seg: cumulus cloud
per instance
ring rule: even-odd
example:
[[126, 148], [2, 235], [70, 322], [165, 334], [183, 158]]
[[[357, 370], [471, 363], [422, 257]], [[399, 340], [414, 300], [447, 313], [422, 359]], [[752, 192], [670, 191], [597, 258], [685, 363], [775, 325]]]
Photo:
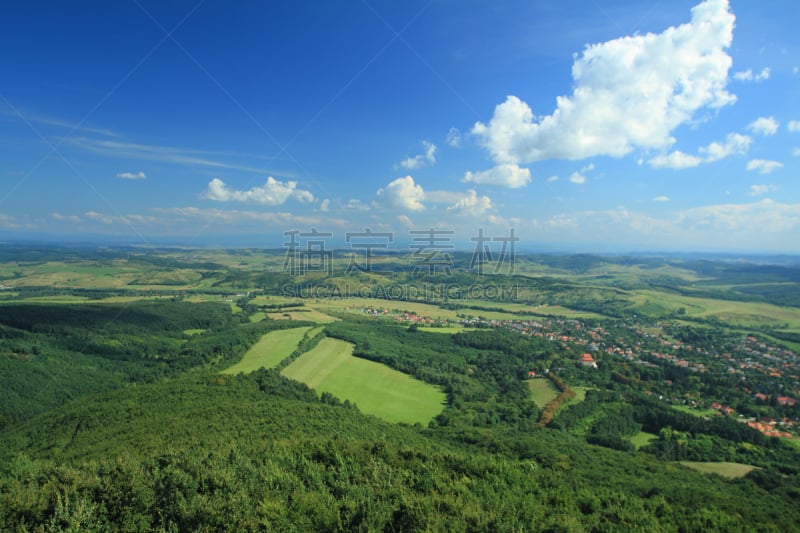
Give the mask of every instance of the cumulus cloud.
[[472, 172], [467, 171], [462, 181], [478, 184], [512, 188], [520, 188], [528, 184], [531, 178], [530, 170], [514, 164], [507, 163], [498, 165], [486, 171]]
[[712, 142], [707, 146], [699, 148], [698, 155], [691, 155], [677, 150], [667, 154], [662, 154], [651, 158], [648, 162], [652, 167], [657, 168], [683, 169], [696, 167], [702, 164], [715, 162], [733, 155], [741, 155], [747, 152], [752, 141], [749, 136], [736, 133], [729, 133], [723, 142]]
[[417, 184], [411, 176], [406, 176], [392, 181], [385, 187], [378, 190], [376, 194], [378, 200], [374, 205], [382, 205], [387, 207], [419, 212], [425, 210], [429, 204], [443, 204], [447, 206], [444, 211], [452, 215], [480, 216], [493, 208], [492, 200], [486, 195], [478, 195], [476, 191], [472, 189], [465, 192], [442, 190], [425, 191], [421, 185]]
[[461, 135], [461, 131], [457, 128], [451, 127], [447, 134], [446, 141], [448, 145], [454, 148], [460, 148], [462, 139]]
[[136, 173], [128, 172], [116, 173], [116, 177], [120, 179], [131, 180], [143, 180], [147, 178], [144, 172], [141, 171]]
[[777, 190], [777, 186], [770, 184], [755, 184], [750, 186], [750, 196], [758, 196], [773, 192]]
[[559, 176], [555, 175], [549, 177], [545, 180], [548, 182], [555, 182], [560, 180]]
[[691, 22], [667, 29], [659, 34], [636, 35], [588, 46], [572, 65], [573, 95], [558, 97], [556, 109], [549, 116], [535, 117], [529, 105], [513, 95], [497, 106], [489, 123], [476, 122], [472, 131], [498, 164], [528, 163], [552, 158], [577, 159], [600, 155], [622, 157], [637, 147], [648, 149], [666, 149], [674, 143], [671, 131], [690, 120], [702, 108], [719, 108], [734, 102], [736, 97], [725, 90], [731, 58], [726, 52], [732, 41], [734, 17], [729, 11], [727, 0], [707, 0], [692, 9]]
[[388, 184], [385, 188], [381, 188], [377, 191], [376, 195], [390, 207], [405, 209], [412, 211], [423, 211], [425, 207], [422, 202], [425, 195], [423, 188], [414, 181], [413, 177], [409, 176], [405, 176], [394, 180]]
[[652, 201], [657, 202], [666, 202], [670, 201], [670, 198], [669, 197], [664, 195], [660, 195], [653, 198], [652, 197]]
[[703, 163], [703, 159], [697, 156], [687, 154], [681, 151], [677, 150], [667, 154], [662, 154], [651, 159], [647, 162], [654, 168], [661, 168], [682, 169], [696, 167]]
[[778, 121], [771, 117], [761, 117], [752, 122], [747, 128], [754, 133], [759, 135], [768, 136], [774, 135], [778, 131], [779, 125]]
[[210, 200], [225, 202], [231, 201], [272, 206], [281, 205], [291, 198], [303, 203], [314, 201], [314, 196], [308, 191], [297, 188], [297, 181], [279, 181], [269, 176], [263, 185], [246, 190], [238, 190], [229, 188], [221, 179], [215, 178], [209, 182], [203, 197]]
[[576, 171], [571, 174], [569, 178], [569, 181], [574, 184], [578, 184], [580, 185], [585, 184], [586, 180], [586, 177], [580, 173]]
[[476, 217], [481, 215], [493, 207], [491, 200], [488, 196], [478, 196], [475, 190], [469, 190], [467, 194], [458, 199], [454, 204], [447, 208], [448, 213], [461, 214]]
[[745, 71], [740, 71], [733, 74], [733, 78], [738, 81], [750, 81], [761, 82], [769, 79], [771, 72], [770, 68], [766, 68], [762, 69], [762, 71], [756, 74], [753, 73], [752, 68]]
[[800, 132], [800, 121], [796, 120], [792, 120], [787, 123], [787, 127], [788, 131], [793, 132]]
[[570, 175], [569, 180], [571, 183], [580, 185], [585, 184], [587, 179], [585, 173], [594, 169], [594, 164], [589, 164], [578, 171], [574, 172]]
[[778, 169], [783, 167], [783, 164], [777, 161], [758, 159], [753, 159], [747, 163], [746, 167], [748, 171], [756, 171], [760, 174], [768, 174]]
[[437, 148], [433, 143], [423, 140], [422, 144], [425, 150], [424, 153], [411, 157], [405, 159], [399, 163], [399, 167], [400, 167], [410, 170], [417, 169], [436, 162], [435, 153]]
[[727, 134], [725, 141], [721, 143], [717, 142], [713, 142], [708, 146], [699, 149], [700, 154], [704, 156], [704, 162], [708, 163], [717, 161], [732, 155], [740, 155], [747, 152], [752, 141], [751, 137], [735, 133]]
[[330, 199], [325, 198], [327, 199], [322, 200], [319, 207], [320, 211], [324, 212], [328, 212], [329, 210], [330, 203]]

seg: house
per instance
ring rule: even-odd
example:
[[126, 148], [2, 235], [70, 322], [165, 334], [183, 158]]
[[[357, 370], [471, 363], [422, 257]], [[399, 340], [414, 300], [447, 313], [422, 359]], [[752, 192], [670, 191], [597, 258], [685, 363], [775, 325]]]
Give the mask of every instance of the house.
[[584, 366], [591, 367], [596, 369], [597, 365], [592, 355], [588, 353], [583, 353], [580, 357], [580, 363]]
[[781, 396], [777, 398], [777, 403], [782, 406], [787, 406], [792, 407], [796, 405], [797, 401], [796, 399], [789, 397], [785, 396]]

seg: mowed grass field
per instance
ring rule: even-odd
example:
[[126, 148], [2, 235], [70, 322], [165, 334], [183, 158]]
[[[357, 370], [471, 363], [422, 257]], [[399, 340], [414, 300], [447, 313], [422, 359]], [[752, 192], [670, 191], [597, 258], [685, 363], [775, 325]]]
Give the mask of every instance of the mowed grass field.
[[260, 368], [271, 368], [277, 365], [295, 350], [306, 332], [312, 328], [309, 327], [293, 328], [273, 331], [266, 334], [252, 347], [245, 354], [241, 361], [222, 371], [226, 374], [250, 373]]
[[630, 438], [630, 441], [635, 447], [638, 450], [648, 444], [653, 440], [657, 439], [659, 437], [654, 434], [642, 431], [641, 431]]
[[528, 386], [531, 392], [531, 396], [534, 403], [541, 409], [544, 407], [558, 396], [559, 392], [553, 383], [548, 379], [532, 379], [528, 381]]
[[739, 463], [723, 462], [703, 462], [679, 461], [682, 465], [706, 474], [716, 474], [730, 479], [743, 477], [756, 468], [753, 466]]
[[282, 372], [283, 376], [303, 382], [320, 393], [328, 392], [340, 399], [355, 403], [362, 412], [374, 415], [391, 422], [419, 423], [426, 424], [443, 410], [447, 396], [439, 389], [381, 364], [352, 356], [353, 344], [337, 339], [325, 338], [313, 349], [298, 358]]

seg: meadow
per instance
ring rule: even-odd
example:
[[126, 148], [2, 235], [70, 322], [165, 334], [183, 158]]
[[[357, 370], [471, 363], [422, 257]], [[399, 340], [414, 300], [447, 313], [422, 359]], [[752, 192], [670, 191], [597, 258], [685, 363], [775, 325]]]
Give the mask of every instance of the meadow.
[[740, 478], [745, 476], [757, 467], [745, 464], [726, 462], [703, 462], [681, 461], [680, 464], [697, 471], [707, 474], [715, 474], [730, 479]]
[[532, 399], [539, 408], [543, 408], [558, 396], [559, 392], [553, 383], [548, 379], [532, 379], [527, 382], [530, 390]]
[[342, 400], [347, 400], [357, 405], [362, 412], [374, 415], [390, 422], [397, 422], [426, 424], [444, 408], [446, 397], [438, 388], [422, 382], [379, 363], [353, 357], [353, 344], [337, 339], [325, 338], [314, 348], [301, 356], [281, 372], [284, 376], [304, 383], [319, 393], [327, 392]]
[[223, 371], [226, 374], [250, 373], [260, 368], [273, 368], [290, 355], [295, 350], [305, 334], [312, 327], [301, 327], [274, 331], [266, 334], [253, 346], [246, 352], [241, 361]]

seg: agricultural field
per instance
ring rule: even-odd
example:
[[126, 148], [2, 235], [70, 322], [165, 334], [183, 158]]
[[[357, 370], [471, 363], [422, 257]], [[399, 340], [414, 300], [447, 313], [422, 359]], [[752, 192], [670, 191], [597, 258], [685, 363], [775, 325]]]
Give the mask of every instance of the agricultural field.
[[247, 351], [241, 361], [223, 371], [226, 374], [250, 373], [260, 368], [273, 368], [286, 358], [295, 350], [305, 334], [312, 327], [300, 327], [273, 331], [266, 334], [253, 346]]
[[[266, 313], [266, 316], [271, 319], [278, 320], [288, 319], [301, 321], [306, 320], [318, 323], [328, 323], [338, 320], [338, 319], [314, 309], [295, 309]], [[264, 313], [257, 313], [257, 315], [264, 315]]]
[[[365, 308], [384, 309], [391, 311], [409, 312], [435, 319], [458, 320], [458, 311], [443, 309], [435, 305], [415, 302], [388, 300], [373, 298], [346, 298], [344, 299], [318, 299], [306, 301], [306, 306], [323, 312], [344, 312], [361, 313], [360, 309]], [[476, 311], [470, 314], [478, 314]]]
[[444, 408], [446, 396], [438, 388], [422, 382], [379, 363], [354, 357], [352, 344], [338, 339], [326, 338], [321, 341], [318, 346], [298, 358], [281, 373], [285, 376], [300, 381], [321, 393], [328, 392], [340, 399], [355, 403], [362, 412], [374, 415], [387, 421], [426, 424]]
[[794, 307], [784, 307], [761, 302], [746, 302], [694, 297], [650, 290], [631, 292], [630, 300], [641, 313], [654, 316], [669, 316], [684, 308], [686, 317], [693, 317], [704, 318], [712, 317], [733, 325], [748, 327], [789, 325], [788, 329], [795, 330], [800, 329], [800, 308]]
[[680, 464], [697, 471], [707, 474], [714, 474], [731, 479], [740, 478], [745, 476], [757, 467], [745, 464], [726, 462], [703, 462], [681, 461]]

